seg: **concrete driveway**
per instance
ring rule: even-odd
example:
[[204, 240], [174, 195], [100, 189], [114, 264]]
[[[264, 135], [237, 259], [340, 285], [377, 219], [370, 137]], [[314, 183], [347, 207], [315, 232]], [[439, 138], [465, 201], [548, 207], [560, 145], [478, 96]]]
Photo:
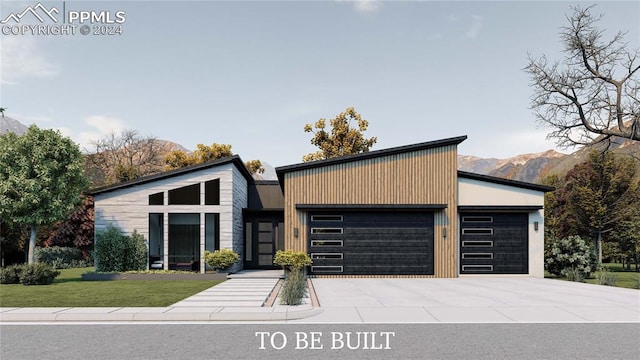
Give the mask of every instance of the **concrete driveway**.
[[318, 316], [307, 319], [312, 322], [366, 322], [416, 322], [420, 323], [447, 322], [634, 322], [640, 323], [640, 291], [636, 290], [562, 281], [558, 280], [520, 277], [468, 277], [448, 279], [312, 279], [313, 285], [320, 304], [324, 312]]

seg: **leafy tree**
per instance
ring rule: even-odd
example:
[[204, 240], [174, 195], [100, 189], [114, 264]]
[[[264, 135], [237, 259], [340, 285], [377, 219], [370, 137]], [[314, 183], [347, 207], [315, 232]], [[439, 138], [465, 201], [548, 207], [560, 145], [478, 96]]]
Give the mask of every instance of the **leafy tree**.
[[640, 203], [640, 194], [638, 181], [635, 177], [636, 169], [635, 163], [631, 158], [623, 157], [617, 157], [611, 152], [600, 153], [592, 151], [587, 162], [577, 165], [569, 171], [563, 180], [554, 179], [546, 181], [556, 182], [556, 191], [552, 196], [546, 198], [546, 224], [549, 228], [549, 234], [562, 239], [571, 235], [578, 235], [584, 238], [593, 238], [598, 261], [601, 262], [601, 241], [616, 241], [619, 240], [610, 233], [628, 219], [639, 219], [633, 215]]
[[85, 257], [89, 255], [89, 252], [93, 246], [94, 234], [94, 205], [93, 198], [89, 196], [85, 196], [81, 204], [69, 213], [66, 219], [56, 224], [47, 235], [46, 239], [41, 243], [45, 246], [51, 246], [74, 247], [80, 249]]
[[250, 160], [245, 163], [245, 165], [251, 174], [262, 174], [266, 171], [262, 164], [260, 160]]
[[3, 119], [5, 116], [5, 114], [4, 114], [6, 110], [6, 108], [2, 107], [0, 107], [0, 113]]
[[94, 186], [109, 185], [114, 183], [126, 181], [159, 172], [163, 160], [162, 156], [165, 151], [165, 145], [154, 137], [143, 137], [135, 130], [124, 130], [119, 134], [113, 133], [92, 143], [93, 149], [87, 158], [88, 174]]
[[[171, 152], [166, 156], [164, 161], [166, 170], [172, 170], [181, 168], [187, 166], [203, 163], [210, 161], [216, 160], [221, 158], [233, 156], [232, 147], [230, 144], [222, 144], [214, 143], [210, 146], [202, 144], [198, 144], [196, 149], [191, 155], [181, 150], [176, 150]], [[251, 174], [260, 173], [264, 173], [264, 168], [260, 160], [250, 160], [245, 164]]]
[[550, 62], [544, 55], [536, 59], [529, 55], [529, 63], [525, 69], [530, 75], [534, 93], [532, 97], [532, 106], [538, 121], [554, 129], [548, 136], [554, 138], [560, 146], [568, 147], [579, 144], [589, 145], [596, 139], [603, 141], [615, 136], [640, 141], [640, 82], [638, 78], [640, 67], [637, 50], [626, 49], [627, 44], [623, 41], [626, 33], [619, 31], [611, 38], [605, 38], [605, 31], [597, 26], [602, 16], [595, 16], [590, 13], [593, 6], [585, 8], [577, 6], [572, 8], [573, 13], [567, 17], [569, 25], [562, 28], [560, 36], [566, 55], [563, 61]]
[[30, 236], [28, 250], [28, 262], [33, 264], [37, 230], [39, 226], [53, 223], [62, 219], [76, 206], [80, 199], [80, 194], [88, 185], [83, 173], [83, 158], [78, 146], [68, 138], [61, 135], [59, 131], [40, 129], [33, 124], [24, 135], [18, 136], [12, 132], [0, 136], [0, 218], [8, 222], [30, 225]]
[[[356, 112], [353, 107], [349, 107], [343, 112], [339, 114], [334, 118], [329, 121], [332, 128], [330, 132], [326, 132], [326, 119], [322, 118], [318, 120], [315, 124], [306, 124], [304, 128], [304, 132], [310, 132], [314, 134], [310, 142], [319, 148], [317, 152], [308, 154], [303, 157], [303, 162], [333, 158], [348, 155], [367, 152], [376, 142], [378, 138], [374, 137], [366, 139], [362, 133], [368, 129], [368, 121], [362, 118], [360, 114]], [[355, 121], [358, 128], [352, 128], [350, 124]]]

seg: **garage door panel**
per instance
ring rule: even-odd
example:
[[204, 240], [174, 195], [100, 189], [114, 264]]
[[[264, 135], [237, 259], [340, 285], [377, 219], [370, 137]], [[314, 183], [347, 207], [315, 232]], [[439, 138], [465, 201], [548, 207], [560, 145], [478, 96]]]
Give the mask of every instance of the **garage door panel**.
[[[421, 213], [357, 212], [340, 214], [341, 221], [317, 221], [324, 218], [338, 218], [336, 212], [330, 217], [328, 213], [310, 213], [309, 250], [312, 257], [316, 257], [311, 268], [312, 273], [319, 274], [337, 273], [358, 275], [371, 274], [387, 274], [391, 275], [406, 274], [433, 274], [433, 213]], [[328, 252], [341, 255], [340, 259], [329, 259], [313, 253]], [[323, 228], [340, 227], [342, 233], [329, 235]], [[342, 241], [342, 246], [317, 246], [326, 242]]]
[[462, 213], [461, 218], [460, 255], [461, 273], [477, 274], [482, 273], [505, 274], [526, 274], [528, 270], [528, 213]]

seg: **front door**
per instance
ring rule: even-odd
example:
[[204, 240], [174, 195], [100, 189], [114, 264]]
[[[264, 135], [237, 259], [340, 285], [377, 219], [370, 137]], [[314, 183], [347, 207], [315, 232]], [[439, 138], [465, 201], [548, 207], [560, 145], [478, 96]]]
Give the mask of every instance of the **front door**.
[[284, 225], [283, 220], [279, 217], [259, 217], [245, 221], [245, 268], [252, 269], [274, 269], [279, 268], [273, 264], [273, 259], [277, 250], [284, 250]]

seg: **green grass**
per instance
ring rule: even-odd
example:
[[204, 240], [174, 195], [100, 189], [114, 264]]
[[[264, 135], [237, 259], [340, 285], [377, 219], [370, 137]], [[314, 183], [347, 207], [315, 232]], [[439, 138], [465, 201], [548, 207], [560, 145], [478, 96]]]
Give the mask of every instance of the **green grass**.
[[21, 284], [11, 285], [0, 285], [0, 307], [161, 307], [168, 306], [217, 284], [222, 281], [200, 280], [174, 281], [170, 280], [145, 280], [128, 281], [124, 280], [108, 281], [81, 281], [81, 274], [93, 269], [91, 268], [60, 270], [61, 274], [51, 285], [35, 286], [25, 286]]
[[[638, 289], [638, 285], [640, 281], [640, 273], [635, 272], [635, 265], [632, 265], [631, 270], [627, 270], [622, 267], [622, 264], [616, 263], [604, 263], [603, 266], [605, 267], [615, 275], [616, 279], [615, 287], [621, 287], [625, 288]], [[598, 280], [593, 273], [591, 278], [585, 280], [586, 283], [594, 284], [598, 284]], [[555, 278], [565, 280], [564, 278], [560, 277], [556, 277], [552, 275], [545, 271], [545, 277], [550, 278]]]
[[[635, 265], [632, 265], [631, 270], [627, 270], [623, 268], [622, 264], [614, 263], [603, 263], [604, 268], [605, 267], [615, 275], [616, 279], [615, 286], [625, 288], [638, 289], [638, 285], [640, 281], [640, 273], [635, 272]], [[598, 284], [598, 281], [595, 277], [590, 279], [586, 279], [585, 282], [593, 284]]]

